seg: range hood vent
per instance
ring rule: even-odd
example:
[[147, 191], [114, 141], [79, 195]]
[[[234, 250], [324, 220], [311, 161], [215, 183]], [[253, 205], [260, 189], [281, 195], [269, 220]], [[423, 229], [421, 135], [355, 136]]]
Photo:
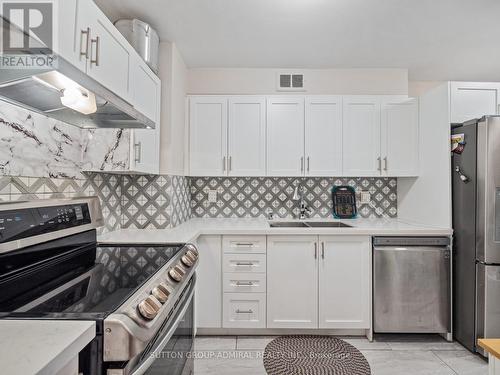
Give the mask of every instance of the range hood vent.
[[[34, 69], [11, 69], [3, 67], [0, 71], [0, 99], [27, 109], [82, 128], [142, 128], [153, 129], [156, 123], [136, 110], [132, 105], [74, 66], [58, 55], [53, 55], [55, 59], [54, 68]], [[24, 34], [22, 30], [10, 24], [8, 20], [2, 17], [3, 33], [8, 27], [10, 33], [15, 32]], [[23, 51], [24, 55], [46, 54], [47, 47], [36, 50], [32, 49]], [[75, 92], [77, 96], [75, 101]], [[73, 98], [68, 94], [72, 94]]]

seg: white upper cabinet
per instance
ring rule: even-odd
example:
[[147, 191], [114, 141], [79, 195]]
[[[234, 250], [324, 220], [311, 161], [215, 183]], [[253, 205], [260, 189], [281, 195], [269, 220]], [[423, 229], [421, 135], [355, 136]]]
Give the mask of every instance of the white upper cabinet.
[[131, 58], [131, 65], [129, 73], [129, 77], [130, 85], [129, 94], [135, 108], [150, 119], [154, 121], [157, 125], [160, 125], [161, 99], [161, 81], [138, 55], [133, 55]]
[[[419, 154], [419, 105], [417, 100], [402, 96], [296, 96], [284, 95], [265, 98], [256, 96], [190, 96], [190, 176], [314, 176], [323, 177], [418, 176]], [[224, 112], [227, 108], [227, 125]]]
[[159, 168], [160, 155], [159, 144], [160, 140], [159, 136], [160, 132], [159, 126], [153, 130], [145, 129], [135, 129], [131, 131], [131, 142], [130, 171], [133, 172], [153, 174], [159, 174]]
[[264, 97], [243, 96], [245, 97], [229, 97], [229, 104], [228, 147], [228, 166], [227, 171], [229, 176], [265, 176], [266, 172], [266, 101]]
[[413, 98], [403, 100], [397, 99], [387, 100], [383, 100], [382, 105], [382, 121], [381, 144], [382, 170], [382, 175], [389, 176], [417, 176], [419, 164], [419, 131], [418, 100]]
[[223, 97], [209, 96], [190, 97], [190, 121], [190, 176], [225, 176], [228, 168], [227, 151], [227, 99]]
[[460, 123], [487, 115], [495, 115], [499, 113], [499, 97], [500, 83], [473, 82], [450, 82], [451, 104], [451, 123]]
[[133, 49], [126, 40], [94, 2], [90, 0], [78, 0], [77, 17], [77, 25], [75, 39], [77, 48], [75, 49], [82, 62], [88, 75], [101, 83], [116, 94], [125, 100], [130, 101], [129, 92], [129, 77], [130, 59]]
[[372, 96], [362, 97], [364, 96], [352, 97], [348, 96], [343, 98], [343, 176], [380, 176], [381, 172], [380, 140], [381, 132], [381, 117], [380, 98]]
[[319, 328], [330, 329], [369, 329], [371, 325], [370, 319], [371, 303], [371, 274], [370, 241], [369, 237], [345, 236], [320, 236], [319, 277]]
[[267, 103], [267, 176], [303, 176], [305, 168], [304, 147], [304, 97], [285, 96], [268, 98]]
[[131, 55], [130, 84], [130, 97], [132, 98], [135, 108], [152, 120], [158, 125], [153, 129], [135, 129], [131, 130], [131, 146], [130, 169], [132, 171], [153, 174], [158, 174], [160, 165], [160, 121], [161, 99], [161, 81], [138, 55]]
[[342, 96], [311, 96], [305, 98], [305, 176], [342, 176]]
[[318, 245], [316, 236], [268, 236], [267, 241], [268, 250], [267, 255], [267, 328], [317, 328], [318, 310], [318, 295], [317, 291], [318, 275]]

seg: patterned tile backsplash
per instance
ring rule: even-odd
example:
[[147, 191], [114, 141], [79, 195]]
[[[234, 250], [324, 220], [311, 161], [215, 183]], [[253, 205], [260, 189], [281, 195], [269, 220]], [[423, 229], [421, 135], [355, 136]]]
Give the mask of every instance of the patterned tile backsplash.
[[[358, 193], [362, 191], [368, 191], [371, 195], [371, 200], [369, 204], [360, 204], [358, 198], [358, 209], [360, 216], [365, 218], [376, 217], [397, 217], [397, 180], [393, 178], [273, 178], [269, 177], [249, 178], [222, 178], [202, 177], [200, 178], [190, 178], [191, 190], [191, 208], [193, 217], [254, 217], [265, 216], [270, 210], [279, 218], [296, 217], [299, 211], [298, 202], [292, 200], [295, 185], [300, 183], [305, 189], [304, 197], [308, 205], [312, 210], [311, 217], [320, 217], [324, 218], [332, 216], [332, 207], [331, 190], [333, 186], [346, 185], [354, 187]], [[211, 189], [217, 191], [217, 199], [216, 203], [209, 203], [208, 194]]]
[[69, 198], [95, 195], [99, 197], [105, 221], [104, 232], [123, 228], [168, 228], [178, 225], [192, 217], [189, 202], [189, 183], [187, 177], [173, 176], [120, 175], [99, 173], [85, 173], [80, 179], [74, 178], [19, 177], [5, 176], [0, 177], [0, 200], [6, 201], [15, 200], [21, 200]]

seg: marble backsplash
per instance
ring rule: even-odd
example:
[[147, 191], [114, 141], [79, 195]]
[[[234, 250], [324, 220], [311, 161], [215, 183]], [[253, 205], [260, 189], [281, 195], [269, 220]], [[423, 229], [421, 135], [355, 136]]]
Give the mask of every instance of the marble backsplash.
[[117, 129], [81, 129], [7, 103], [0, 100], [0, 175], [63, 178], [84, 178], [80, 171], [87, 170], [100, 170], [115, 171], [124, 170], [129, 162], [129, 152], [130, 135], [127, 130]]

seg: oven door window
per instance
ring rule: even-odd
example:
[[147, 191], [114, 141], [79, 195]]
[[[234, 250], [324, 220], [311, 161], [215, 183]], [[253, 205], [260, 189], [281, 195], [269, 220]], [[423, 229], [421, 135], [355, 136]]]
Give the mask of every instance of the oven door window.
[[171, 338], [161, 352], [154, 354], [155, 359], [151, 366], [145, 373], [148, 375], [188, 375], [194, 373], [193, 365], [194, 363], [192, 352], [193, 346], [194, 324], [194, 314], [193, 303], [194, 299], [192, 299], [187, 310]]

